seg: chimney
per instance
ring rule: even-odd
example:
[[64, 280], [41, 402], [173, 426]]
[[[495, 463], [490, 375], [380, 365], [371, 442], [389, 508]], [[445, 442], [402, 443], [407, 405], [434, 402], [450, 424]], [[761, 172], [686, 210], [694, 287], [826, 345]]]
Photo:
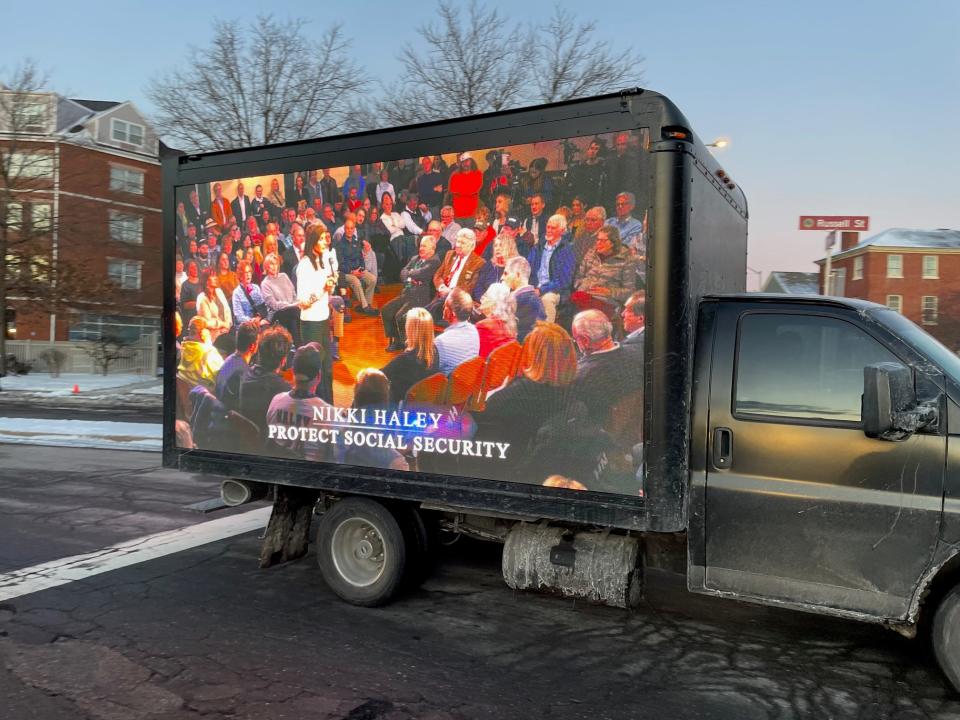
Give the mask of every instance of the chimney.
[[841, 232], [841, 252], [848, 250], [859, 244], [859, 232]]

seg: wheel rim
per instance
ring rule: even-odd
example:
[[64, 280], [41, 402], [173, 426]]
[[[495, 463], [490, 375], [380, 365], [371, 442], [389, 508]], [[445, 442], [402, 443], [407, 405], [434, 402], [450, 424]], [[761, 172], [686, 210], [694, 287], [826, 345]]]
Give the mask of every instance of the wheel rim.
[[355, 587], [367, 587], [378, 581], [383, 574], [386, 562], [387, 552], [381, 531], [369, 521], [359, 518], [350, 518], [341, 522], [334, 531], [331, 544], [332, 558], [337, 571], [344, 580]]

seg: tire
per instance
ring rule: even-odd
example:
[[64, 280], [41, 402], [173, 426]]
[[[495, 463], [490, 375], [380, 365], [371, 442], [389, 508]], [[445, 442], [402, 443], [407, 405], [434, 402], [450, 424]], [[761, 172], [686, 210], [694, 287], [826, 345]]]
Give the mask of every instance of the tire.
[[395, 506], [394, 511], [400, 523], [407, 540], [407, 566], [404, 584], [409, 589], [414, 589], [420, 586], [432, 573], [436, 563], [436, 548], [435, 529], [427, 524], [421, 512], [415, 507], [408, 503], [402, 503]]
[[934, 617], [932, 632], [932, 644], [939, 665], [953, 686], [956, 691], [960, 692], [960, 584], [945, 596], [941, 602]]
[[350, 497], [336, 503], [321, 518], [317, 533], [317, 558], [324, 579], [333, 592], [348, 603], [360, 606], [373, 607], [388, 603], [402, 587], [407, 564], [407, 541], [397, 517], [384, 505], [374, 500], [358, 497]]

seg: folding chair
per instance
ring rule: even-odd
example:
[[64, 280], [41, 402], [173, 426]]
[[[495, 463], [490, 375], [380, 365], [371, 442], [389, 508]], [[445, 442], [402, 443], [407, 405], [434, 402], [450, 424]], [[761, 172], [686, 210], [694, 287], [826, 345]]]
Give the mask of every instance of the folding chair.
[[436, 373], [422, 380], [415, 384], [408, 390], [405, 401], [405, 406], [413, 404], [418, 405], [440, 405], [443, 401], [446, 394], [448, 381], [446, 376], [442, 373]]
[[485, 358], [477, 357], [461, 363], [450, 373], [445, 404], [463, 408], [480, 390], [486, 364]]
[[512, 341], [493, 350], [487, 359], [485, 371], [481, 385], [470, 405], [470, 409], [481, 410], [485, 407], [486, 396], [490, 389], [497, 388], [508, 378], [516, 374], [522, 348], [518, 342]]

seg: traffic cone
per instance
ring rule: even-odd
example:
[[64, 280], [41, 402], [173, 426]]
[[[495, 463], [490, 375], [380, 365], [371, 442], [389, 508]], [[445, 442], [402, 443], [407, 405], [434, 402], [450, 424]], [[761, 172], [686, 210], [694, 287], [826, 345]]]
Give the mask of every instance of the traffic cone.
[[79, 394], [80, 392], [78, 384], [74, 384], [72, 392], [72, 394]]

